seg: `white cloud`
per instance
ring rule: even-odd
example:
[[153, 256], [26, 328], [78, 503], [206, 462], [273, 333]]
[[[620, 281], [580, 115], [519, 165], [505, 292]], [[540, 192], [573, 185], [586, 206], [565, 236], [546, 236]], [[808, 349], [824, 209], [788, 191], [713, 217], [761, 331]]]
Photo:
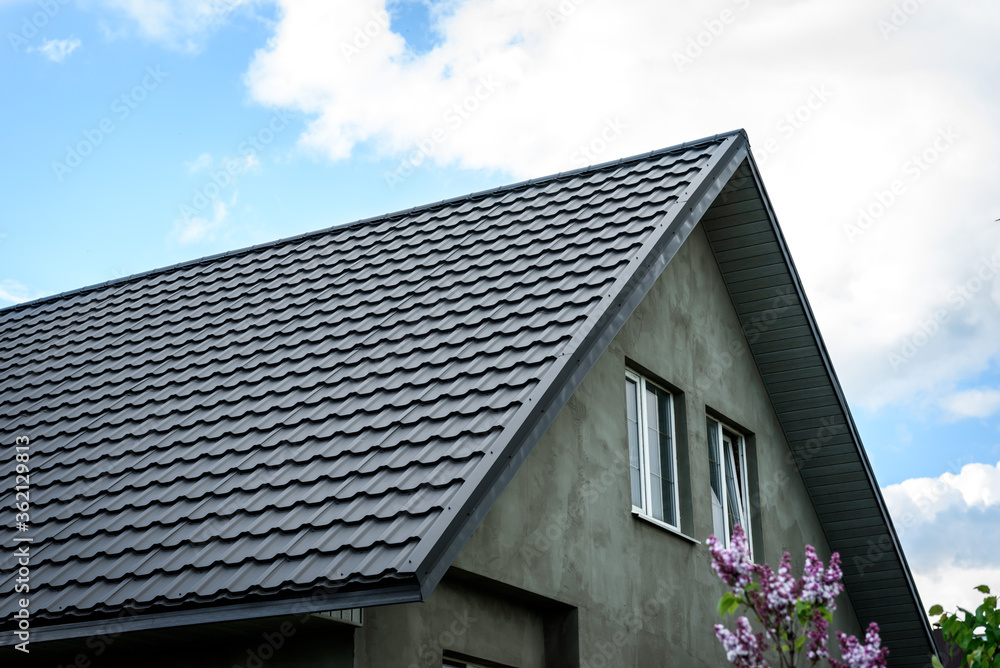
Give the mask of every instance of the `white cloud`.
[[189, 173], [195, 173], [211, 166], [213, 161], [211, 154], [206, 152], [201, 154], [193, 161], [184, 163]]
[[195, 52], [200, 48], [203, 37], [223, 24], [234, 11], [244, 6], [253, 4], [254, 0], [104, 0], [104, 4], [124, 14], [133, 22], [143, 37], [172, 47]]
[[947, 612], [954, 612], [959, 606], [973, 612], [983, 601], [983, 594], [973, 589], [984, 584], [990, 586], [992, 592], [996, 592], [1000, 579], [1000, 567], [963, 567], [954, 563], [945, 563], [936, 568], [921, 572], [914, 576], [922, 601], [927, 609], [936, 604], [942, 604]]
[[174, 222], [173, 237], [180, 244], [191, 244], [210, 241], [214, 240], [220, 231], [224, 229], [226, 222], [230, 216], [230, 207], [234, 205], [237, 196], [235, 192], [232, 199], [228, 204], [218, 199], [212, 202], [212, 217], [194, 216], [179, 219]]
[[81, 45], [81, 40], [77, 38], [62, 39], [64, 40], [52, 39], [43, 39], [42, 46], [34, 49], [30, 49], [41, 53], [53, 62], [60, 63], [75, 50]]
[[957, 474], [947, 473], [937, 478], [910, 479], [882, 490], [925, 606], [941, 603], [948, 610], [960, 605], [973, 609], [983, 598], [971, 588], [984, 583], [1000, 591], [1000, 564], [996, 561], [1000, 550], [1000, 462], [995, 466], [977, 463], [964, 465]]
[[949, 417], [953, 419], [972, 418], [987, 418], [1000, 411], [1000, 390], [985, 388], [978, 388], [957, 392], [946, 397], [941, 402]]
[[224, 163], [228, 165], [233, 163], [236, 165], [235, 170], [237, 174], [241, 174], [259, 169], [260, 165], [260, 161], [256, 153], [246, 153], [246, 154], [225, 160]]
[[[875, 407], [940, 390], [985, 367], [1000, 351], [1000, 290], [987, 278], [965, 298], [961, 293], [994, 252], [1000, 259], [1000, 225], [996, 225], [994, 185], [1000, 178], [995, 58], [963, 59], [957, 53], [990, 53], [1000, 26], [1000, 5], [984, 0], [965, 5], [926, 3], [897, 30], [883, 37], [878, 22], [889, 18], [891, 7], [859, 0], [762, 3], [736, 0], [717, 6], [649, 1], [535, 3], [528, 0], [471, 0], [449, 3], [433, 15], [441, 41], [433, 50], [415, 58], [402, 37], [379, 22], [386, 4], [379, 0], [333, 3], [316, 0], [281, 0], [273, 37], [252, 61], [246, 78], [253, 97], [262, 104], [305, 111], [312, 119], [299, 142], [338, 161], [364, 142], [396, 160], [504, 170], [516, 178], [537, 176], [648, 150], [738, 127], [746, 127], [794, 256], [851, 399]], [[846, 227], [857, 222], [858, 208], [895, 199], [861, 234], [849, 239]], [[894, 367], [889, 358], [915, 336], [914, 354]], [[940, 311], [947, 317], [925, 341], [920, 333]], [[623, 129], [608, 143], [600, 135], [610, 122]]]
[[42, 295], [19, 282], [11, 279], [0, 280], [0, 302], [20, 303], [38, 298]]

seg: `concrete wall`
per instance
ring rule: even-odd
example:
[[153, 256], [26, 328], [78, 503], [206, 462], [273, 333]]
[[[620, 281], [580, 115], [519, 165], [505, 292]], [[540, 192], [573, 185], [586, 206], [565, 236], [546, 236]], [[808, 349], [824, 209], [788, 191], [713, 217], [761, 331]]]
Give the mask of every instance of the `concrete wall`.
[[[719, 666], [727, 664], [711, 626], [719, 621], [715, 608], [724, 588], [711, 569], [705, 539], [712, 531], [709, 472], [705, 423], [706, 410], [715, 410], [755, 435], [759, 522], [757, 559], [775, 563], [786, 549], [800, 568], [804, 544], [813, 544], [826, 561], [829, 549], [802, 482], [788, 455], [788, 450], [704, 233], [696, 229], [554, 422], [454, 563], [457, 569], [578, 608], [579, 666]], [[685, 531], [701, 544], [634, 517], [630, 510], [624, 382], [626, 364], [637, 365], [680, 390], [687, 424], [687, 458], [681, 458], [690, 482], [691, 505]], [[434, 637], [470, 599], [457, 596], [447, 579], [427, 603], [369, 610], [358, 666], [373, 668], [410, 665], [398, 662]], [[490, 630], [456, 639], [455, 647], [470, 655], [518, 667], [540, 666], [538, 619], [534, 630], [489, 622]], [[850, 633], [861, 631], [845, 594], [833, 625]], [[478, 617], [506, 619], [503, 602], [476, 601]], [[400, 649], [390, 655], [377, 650], [391, 639]], [[439, 654], [416, 665], [440, 666]]]
[[472, 574], [453, 571], [442, 581], [425, 602], [366, 609], [364, 626], [356, 632], [356, 668], [411, 668], [440, 667], [445, 652], [458, 657], [483, 659], [518, 668], [560, 668], [552, 658], [555, 624], [570, 608], [556, 608], [517, 592], [498, 589], [495, 582], [483, 581]]

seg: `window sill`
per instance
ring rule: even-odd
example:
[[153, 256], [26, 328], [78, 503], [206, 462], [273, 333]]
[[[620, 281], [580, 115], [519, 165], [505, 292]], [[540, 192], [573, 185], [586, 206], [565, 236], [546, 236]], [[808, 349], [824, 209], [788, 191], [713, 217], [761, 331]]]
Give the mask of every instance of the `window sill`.
[[680, 530], [665, 523], [644, 513], [633, 506], [632, 515], [639, 519], [654, 525], [694, 544], [700, 545], [702, 542], [681, 532]]

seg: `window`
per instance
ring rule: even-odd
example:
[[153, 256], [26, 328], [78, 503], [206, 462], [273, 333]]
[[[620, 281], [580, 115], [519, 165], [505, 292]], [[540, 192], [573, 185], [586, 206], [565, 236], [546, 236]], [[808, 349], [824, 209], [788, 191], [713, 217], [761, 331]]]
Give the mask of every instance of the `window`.
[[748, 498], [746, 446], [743, 436], [728, 428], [718, 421], [709, 417], [707, 420], [714, 534], [717, 538], [724, 539], [726, 546], [730, 544], [734, 527], [738, 524], [744, 529], [752, 552], [752, 542]]
[[626, 404], [632, 505], [633, 510], [679, 530], [677, 464], [673, 427], [674, 422], [672, 394], [648, 380], [629, 371], [626, 375]]

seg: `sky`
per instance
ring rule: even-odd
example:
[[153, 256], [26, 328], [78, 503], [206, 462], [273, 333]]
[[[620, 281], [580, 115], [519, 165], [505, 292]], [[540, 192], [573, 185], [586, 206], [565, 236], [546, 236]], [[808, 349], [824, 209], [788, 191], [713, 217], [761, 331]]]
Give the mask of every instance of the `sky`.
[[1000, 279], [1000, 159], [1000, 4], [992, 0], [721, 0], [695, 3], [658, 0], [352, 0], [0, 0], [0, 158], [0, 307], [239, 248], [744, 127], [926, 605], [975, 606], [980, 583], [1000, 587], [1000, 516]]

